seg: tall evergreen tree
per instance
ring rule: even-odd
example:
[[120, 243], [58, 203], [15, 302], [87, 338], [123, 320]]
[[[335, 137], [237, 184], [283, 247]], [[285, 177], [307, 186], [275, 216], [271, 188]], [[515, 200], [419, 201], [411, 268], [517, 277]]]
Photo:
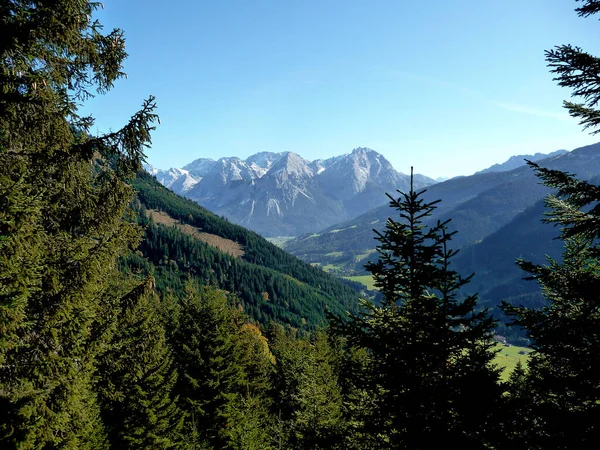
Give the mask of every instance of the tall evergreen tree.
[[276, 430], [282, 437], [282, 448], [330, 449], [345, 448], [343, 437], [344, 425], [342, 414], [342, 400], [338, 374], [337, 355], [326, 334], [321, 331], [309, 337], [299, 338], [293, 333], [285, 332], [282, 327], [275, 325], [271, 331], [271, 346], [276, 362], [272, 392], [275, 414], [282, 428]]
[[[597, 294], [600, 288], [600, 187], [564, 172], [546, 169], [530, 163], [545, 185], [556, 189], [556, 193], [547, 197], [546, 205], [551, 209], [544, 221], [560, 226], [564, 247], [562, 261], [549, 259], [547, 265], [537, 265], [518, 259], [519, 266], [539, 283], [548, 305], [538, 310], [504, 304], [505, 311], [514, 318], [515, 323], [522, 326], [533, 340], [534, 349], [529, 360], [529, 369], [511, 384], [510, 403], [516, 406], [515, 411], [529, 411], [519, 416], [522, 423], [527, 425], [514, 434], [513, 444], [526, 448], [562, 449], [571, 448], [595, 448], [600, 437], [600, 429], [597, 419], [600, 415], [600, 302]], [[579, 98], [581, 102], [565, 101], [564, 105], [572, 116], [593, 134], [600, 132], [600, 59], [573, 45], [560, 45], [546, 52], [546, 60], [559, 85], [571, 89], [573, 97]], [[587, 17], [600, 12], [600, 0], [576, 0], [582, 4], [576, 10], [580, 17]]]
[[228, 304], [228, 297], [225, 292], [209, 287], [204, 287], [199, 291], [190, 280], [187, 286], [187, 295], [182, 301], [178, 325], [173, 337], [175, 361], [179, 374], [176, 388], [182, 407], [188, 414], [187, 428], [190, 434], [190, 448], [203, 448], [207, 446], [214, 448], [269, 448], [268, 403], [263, 394], [268, 387], [268, 371], [272, 362], [266, 342], [256, 327], [249, 326], [240, 311]]
[[523, 403], [523, 392], [531, 401], [529, 415], [521, 420], [530, 425], [514, 438], [519, 441], [526, 440], [531, 448], [594, 448], [600, 436], [597, 420], [600, 414], [600, 301], [597, 296], [600, 291], [600, 249], [599, 242], [600, 188], [559, 171], [548, 170], [531, 163], [546, 185], [557, 189], [557, 194], [548, 196], [546, 203], [551, 209], [546, 222], [561, 224], [565, 247], [561, 261], [549, 260], [547, 265], [537, 265], [518, 259], [519, 266], [538, 282], [549, 304], [538, 310], [504, 304], [504, 310], [515, 318], [514, 323], [523, 327], [534, 342], [526, 376], [512, 387], [511, 402]]
[[363, 314], [351, 316], [349, 322], [335, 321], [334, 328], [348, 339], [350, 344], [367, 349], [371, 356], [370, 389], [379, 397], [371, 432], [386, 436], [389, 446], [395, 448], [430, 448], [440, 441], [447, 441], [464, 448], [483, 448], [491, 442], [490, 432], [493, 428], [492, 412], [499, 398], [498, 371], [491, 362], [494, 356], [492, 334], [493, 321], [485, 311], [476, 311], [476, 296], [469, 296], [459, 301], [456, 294], [471, 278], [463, 278], [450, 268], [451, 259], [457, 252], [448, 248], [452, 235], [447, 229], [448, 222], [426, 226], [423, 222], [435, 208], [438, 201], [425, 202], [423, 192], [416, 192], [412, 189], [396, 198], [390, 196], [390, 206], [398, 211], [400, 220], [388, 219], [385, 230], [377, 235], [379, 260], [366, 266], [384, 297], [381, 306], [366, 303]]
[[124, 75], [120, 68], [126, 55], [123, 34], [119, 29], [103, 35], [101, 25], [90, 18], [100, 3], [76, 0], [55, 1], [47, 0], [30, 1], [17, 0], [0, 2], [0, 179], [0, 445], [4, 448], [103, 448], [107, 443], [94, 390], [97, 351], [106, 344], [109, 314], [105, 312], [115, 304], [109, 288], [117, 273], [116, 259], [139, 240], [139, 228], [123, 219], [133, 191], [124, 179], [134, 174], [144, 157], [143, 150], [149, 143], [154, 104], [151, 98], [122, 130], [92, 138], [88, 134], [94, 119], [77, 115], [78, 104], [90, 96], [95, 88], [100, 94], [111, 88], [115, 80]]
[[[561, 86], [572, 89], [572, 96], [581, 98], [582, 102], [565, 101], [564, 105], [572, 117], [579, 119], [581, 125], [586, 129], [590, 129], [592, 134], [600, 133], [600, 111], [597, 107], [600, 97], [600, 58], [584, 51], [582, 48], [568, 44], [556, 46], [554, 49], [546, 51], [546, 60], [552, 72], [557, 76], [553, 79]], [[588, 17], [600, 12], [600, 0], [574, 0], [584, 4], [575, 10], [580, 17]]]

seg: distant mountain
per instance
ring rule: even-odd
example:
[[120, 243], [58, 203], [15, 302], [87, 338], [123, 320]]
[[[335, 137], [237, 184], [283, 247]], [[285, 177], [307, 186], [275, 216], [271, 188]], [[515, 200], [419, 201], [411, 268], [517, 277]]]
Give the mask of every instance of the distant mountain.
[[[500, 321], [498, 332], [515, 342], [526, 343], [518, 329], [505, 326], [506, 319], [497, 307], [501, 301], [532, 307], [540, 307], [545, 303], [536, 282], [522, 280], [525, 275], [514, 262], [517, 257], [536, 263], [545, 263], [547, 255], [560, 259], [562, 242], [554, 239], [558, 234], [558, 228], [541, 222], [545, 210], [543, 198], [551, 190], [541, 185], [533, 170], [525, 165], [511, 171], [482, 173], [453, 179], [431, 186], [424, 195], [427, 200], [443, 199], [429, 222], [451, 219], [450, 228], [459, 231], [452, 239], [451, 247], [461, 250], [453, 262], [453, 267], [464, 276], [475, 273], [471, 283], [466, 287], [469, 293], [478, 292], [481, 306], [488, 307]], [[388, 205], [375, 209], [355, 219], [337, 224], [318, 232], [288, 241], [285, 248], [293, 254], [313, 264], [331, 268], [340, 275], [355, 275], [364, 273], [364, 263], [377, 260], [373, 228], [382, 231], [388, 217], [398, 216]], [[600, 183], [600, 144], [595, 144], [537, 161], [541, 166], [565, 171], [596, 184]]]
[[[396, 171], [388, 160], [378, 153], [368, 148], [357, 148], [350, 154], [335, 158], [320, 175], [319, 184], [323, 192], [327, 192], [334, 199], [342, 202], [345, 217], [356, 217], [375, 205], [383, 204], [388, 200], [384, 193], [394, 193], [397, 189], [406, 190], [410, 184], [410, 177]], [[434, 183], [433, 179], [420, 175], [415, 175], [415, 184], [420, 188]]]
[[245, 161], [255, 172], [259, 178], [266, 174], [272, 166], [275, 163], [281, 159], [285, 154], [285, 152], [278, 153], [266, 152], [261, 152], [248, 157]]
[[[356, 148], [351, 153], [323, 160], [308, 161], [293, 152], [272, 153], [262, 152], [251, 156], [244, 160], [234, 157], [222, 158], [216, 161], [205, 158], [198, 159], [180, 169], [161, 170], [152, 168], [148, 171], [156, 176], [157, 180], [177, 193], [186, 196], [212, 211], [265, 236], [294, 236], [315, 231], [340, 221], [353, 218], [386, 201], [385, 193], [408, 188], [409, 176], [396, 171], [382, 155], [368, 148]], [[420, 175], [415, 175], [415, 186], [422, 187], [435, 183], [433, 179]]]
[[562, 155], [568, 152], [566, 150], [558, 150], [547, 154], [539, 153], [539, 152], [532, 155], [519, 155], [511, 156], [508, 160], [503, 163], [499, 164], [495, 164], [492, 166], [476, 173], [476, 174], [494, 172], [498, 172], [509, 171], [525, 165], [527, 160], [534, 162], [544, 159]]
[[187, 169], [172, 168], [167, 170], [154, 168], [152, 165], [145, 165], [144, 168], [147, 172], [154, 176], [160, 183], [169, 188], [175, 192], [184, 193], [188, 191], [198, 183], [202, 178], [201, 176], [193, 177]]
[[[528, 166], [522, 166], [510, 171], [481, 173], [466, 177], [459, 177], [428, 187], [424, 197], [429, 200], [442, 199], [430, 221], [452, 219], [450, 227], [459, 231], [452, 239], [453, 248], [468, 248], [481, 242], [507, 225], [531, 208], [550, 191], [540, 184], [539, 180]], [[386, 205], [374, 209], [354, 219], [335, 224], [318, 232], [296, 238], [287, 242], [285, 249], [306, 261], [338, 268], [341, 273], [361, 273], [365, 262], [372, 258], [372, 253], [377, 244], [374, 238], [373, 228], [380, 230], [384, 227], [388, 217], [394, 217], [395, 212]], [[600, 174], [600, 143], [537, 161], [543, 166], [570, 172], [584, 179], [590, 179]]]

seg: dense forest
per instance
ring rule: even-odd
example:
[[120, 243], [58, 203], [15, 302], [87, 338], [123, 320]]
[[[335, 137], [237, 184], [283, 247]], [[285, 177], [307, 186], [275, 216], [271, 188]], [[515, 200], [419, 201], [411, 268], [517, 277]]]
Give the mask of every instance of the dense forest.
[[[93, 118], [78, 115], [78, 104], [109, 89], [124, 75], [125, 37], [120, 29], [106, 33], [92, 15], [102, 4], [80, 0], [0, 1], [0, 82], [0, 447], [8, 449], [222, 449], [397, 449], [429, 449], [444, 445], [468, 449], [595, 449], [600, 439], [600, 300], [600, 187], [563, 172], [531, 164], [531, 170], [555, 193], [547, 197], [545, 221], [559, 226], [563, 257], [540, 265], [520, 259], [517, 264], [537, 283], [545, 301], [536, 309], [505, 303], [502, 310], [532, 339], [532, 350], [527, 366], [519, 366], [504, 383], [495, 362], [494, 320], [488, 311], [479, 307], [477, 295], [459, 295], [472, 279], [454, 270], [452, 242], [458, 236], [446, 220], [427, 222], [440, 203], [412, 189], [389, 198], [393, 216], [376, 236], [377, 256], [367, 266], [383, 299], [376, 304], [364, 297], [357, 306], [357, 291], [268, 244], [258, 236], [219, 218], [169, 192], [140, 170], [157, 119], [155, 99], [151, 96], [120, 130], [93, 136]], [[600, 127], [600, 59], [566, 44], [545, 53], [549, 65], [560, 85], [573, 88], [583, 103], [566, 102], [569, 113], [594, 132]], [[582, 17], [600, 12], [600, 0], [582, 0], [577, 11]]]

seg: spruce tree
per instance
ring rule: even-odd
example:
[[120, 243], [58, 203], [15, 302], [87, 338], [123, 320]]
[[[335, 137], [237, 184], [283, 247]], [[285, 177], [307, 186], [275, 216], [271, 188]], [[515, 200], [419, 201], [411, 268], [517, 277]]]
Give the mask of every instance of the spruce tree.
[[188, 417], [186, 425], [189, 435], [189, 448], [245, 448], [269, 448], [268, 402], [264, 394], [269, 387], [268, 372], [272, 363], [272, 357], [264, 339], [256, 327], [248, 325], [245, 318], [238, 309], [230, 305], [227, 293], [210, 287], [197, 288], [190, 280], [186, 287], [187, 295], [182, 300], [177, 327], [173, 337], [175, 362], [179, 375], [175, 390], [182, 406]]
[[[514, 318], [514, 323], [523, 327], [533, 342], [534, 351], [530, 354], [528, 371], [520, 384], [515, 383], [511, 392], [511, 403], [524, 403], [523, 392], [532, 400], [529, 406], [531, 413], [521, 420], [529, 425], [515, 440], [528, 440], [531, 448], [593, 448], [600, 437], [597, 419], [600, 415], [600, 304], [598, 297], [600, 290], [600, 228], [599, 223], [600, 188], [560, 171], [545, 169], [530, 162], [546, 185], [557, 189], [557, 194], [548, 196], [546, 203], [551, 209], [544, 221], [561, 225], [564, 249], [561, 261], [549, 259], [547, 265], [538, 265], [518, 259], [518, 265], [539, 283], [548, 305], [538, 310], [504, 304], [503, 309]], [[528, 386], [525, 391], [521, 385]]]
[[117, 256], [127, 253], [139, 238], [139, 228], [123, 218], [133, 191], [126, 181], [140, 167], [155, 118], [153, 99], [147, 100], [140, 111], [119, 131], [96, 137], [88, 135], [94, 119], [77, 115], [78, 105], [97, 91], [103, 94], [123, 74], [121, 67], [126, 54], [123, 34], [119, 29], [103, 34], [101, 25], [90, 17], [100, 3], [75, 0], [56, 1], [40, 0], [34, 2], [17, 0], [0, 3], [0, 192], [0, 445], [4, 448], [104, 448], [107, 443], [94, 388], [96, 379], [96, 355], [107, 342], [111, 316], [108, 312], [115, 304], [109, 288], [117, 275]]
[[[565, 172], [543, 168], [530, 163], [544, 184], [557, 191], [546, 198], [546, 205], [551, 209], [544, 221], [561, 227], [561, 237], [564, 243], [562, 260], [548, 260], [547, 264], [539, 265], [518, 259], [519, 266], [539, 283], [548, 305], [538, 310], [504, 304], [503, 308], [532, 338], [534, 351], [530, 354], [528, 370], [511, 384], [509, 399], [515, 413], [528, 411], [518, 416], [524, 425], [515, 435], [511, 445], [519, 445], [523, 448], [595, 448], [600, 438], [600, 430], [597, 419], [600, 415], [600, 336], [600, 304], [598, 297], [600, 286], [600, 187]], [[597, 106], [600, 99], [600, 59], [575, 46], [562, 44], [546, 52], [546, 60], [559, 85], [572, 89], [572, 96], [581, 101], [565, 101], [564, 105], [572, 117], [577, 118], [582, 126], [593, 134], [600, 132], [600, 111]], [[575, 9], [580, 17], [588, 17], [600, 12], [600, 2], [596, 0], [578, 0], [582, 5]]]
[[281, 429], [277, 431], [283, 436], [284, 448], [328, 449], [345, 448], [343, 436], [344, 424], [342, 413], [342, 398], [338, 375], [337, 355], [326, 334], [321, 331], [309, 337], [299, 338], [293, 333], [285, 332], [281, 326], [273, 326], [271, 332], [271, 345], [276, 363], [272, 393], [274, 400], [274, 412], [280, 421]]
[[476, 295], [458, 300], [458, 291], [469, 282], [470, 277], [464, 278], [450, 268], [451, 259], [457, 252], [449, 248], [453, 233], [448, 232], [448, 222], [437, 222], [428, 227], [424, 222], [434, 210], [438, 201], [426, 202], [423, 198], [424, 191], [416, 192], [412, 189], [396, 198], [390, 196], [390, 206], [398, 211], [399, 220], [389, 218], [383, 232], [376, 232], [378, 260], [365, 266], [375, 277], [375, 285], [384, 296], [380, 307], [365, 301], [363, 313], [350, 316], [348, 324], [339, 320], [334, 322], [334, 329], [347, 338], [350, 344], [369, 350], [371, 361], [369, 380], [371, 390], [378, 399], [374, 417], [367, 425], [371, 433], [382, 435], [391, 448], [430, 448], [440, 441], [447, 441], [464, 448], [482, 448], [492, 442], [493, 410], [499, 398], [498, 371], [491, 362], [494, 356], [492, 334], [493, 321], [486, 311], [476, 311]]
[[[554, 79], [560, 86], [572, 89], [572, 96], [581, 98], [581, 102], [565, 101], [564, 105], [572, 117], [579, 119], [581, 125], [593, 134], [600, 132], [600, 112], [597, 107], [600, 96], [600, 80], [598, 76], [600, 72], [600, 58], [584, 51], [582, 48], [568, 44], [557, 46], [553, 49], [546, 51], [546, 60], [552, 73], [556, 75]], [[588, 17], [600, 12], [600, 0], [575, 0], [584, 4], [575, 10], [580, 17]]]

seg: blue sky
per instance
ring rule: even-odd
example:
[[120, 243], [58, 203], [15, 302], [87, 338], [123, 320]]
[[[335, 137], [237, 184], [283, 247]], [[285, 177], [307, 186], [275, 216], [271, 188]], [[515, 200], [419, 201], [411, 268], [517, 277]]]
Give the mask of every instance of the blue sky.
[[276, 0], [270, 1], [106, 0], [95, 16], [108, 28], [118, 27], [124, 29], [129, 56], [124, 66], [129, 78], [119, 80], [111, 92], [87, 102], [83, 110], [96, 116], [96, 129], [101, 132], [120, 127], [149, 94], [156, 95], [161, 124], [153, 134], [153, 147], [146, 152], [150, 163], [160, 168], [180, 167], [199, 157], [247, 156], [260, 151], [293, 151], [310, 160], [344, 154], [359, 146], [372, 148], [387, 157], [398, 171], [407, 173], [413, 164], [416, 171], [433, 177], [469, 174], [519, 153], [549, 152], [562, 148], [571, 149], [600, 140], [585, 133], [561, 106], [571, 92], [556, 85], [546, 67], [543, 50], [569, 42], [598, 55], [600, 24], [595, 18], [580, 19], [573, 10], [577, 5], [573, 0], [470, 0], [390, 1]]

